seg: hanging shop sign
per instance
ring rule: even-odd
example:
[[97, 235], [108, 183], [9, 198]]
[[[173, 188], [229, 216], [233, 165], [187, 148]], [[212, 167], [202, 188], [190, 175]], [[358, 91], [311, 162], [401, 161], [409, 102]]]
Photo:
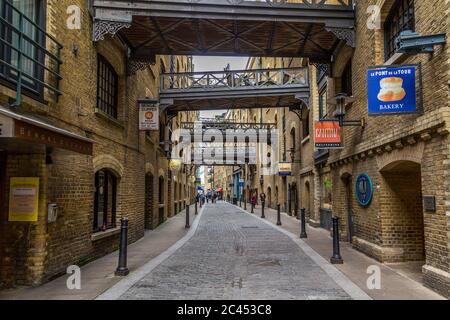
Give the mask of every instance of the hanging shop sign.
[[292, 174], [292, 163], [282, 162], [280, 163], [279, 164], [279, 171], [278, 169], [279, 176], [291, 176]]
[[138, 100], [139, 112], [139, 130], [144, 131], [159, 131], [159, 108], [158, 101], [154, 100]]
[[415, 113], [421, 111], [422, 100], [421, 91], [417, 92], [416, 83], [416, 78], [419, 78], [419, 90], [421, 87], [421, 70], [420, 65], [372, 67], [368, 71], [368, 109], [369, 115], [375, 115]]
[[33, 178], [12, 177], [10, 180], [9, 214], [9, 221], [14, 222], [36, 222], [38, 219], [38, 210], [39, 188], [39, 178]]
[[373, 184], [371, 179], [369, 175], [365, 173], [358, 175], [357, 180], [356, 178], [355, 192], [358, 203], [362, 206], [365, 207], [369, 206], [372, 200], [373, 196]]
[[315, 122], [314, 136], [315, 145], [316, 149], [338, 149], [343, 147], [342, 140], [342, 132], [341, 127], [338, 121], [332, 120], [323, 120]]

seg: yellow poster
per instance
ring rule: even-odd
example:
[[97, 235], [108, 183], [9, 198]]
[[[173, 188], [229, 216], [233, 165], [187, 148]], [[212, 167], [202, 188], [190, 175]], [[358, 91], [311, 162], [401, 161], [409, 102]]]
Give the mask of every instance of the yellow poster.
[[14, 177], [10, 179], [10, 188], [9, 211], [9, 221], [26, 222], [36, 222], [38, 218], [39, 184], [39, 178], [24, 178]]

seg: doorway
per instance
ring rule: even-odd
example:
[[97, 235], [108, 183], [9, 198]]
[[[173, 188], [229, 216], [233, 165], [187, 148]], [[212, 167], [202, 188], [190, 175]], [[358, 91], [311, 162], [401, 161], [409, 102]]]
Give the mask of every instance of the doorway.
[[149, 230], [152, 229], [153, 225], [153, 193], [153, 175], [149, 174], [146, 174], [145, 179], [145, 216], [144, 220], [145, 225], [145, 229]]
[[297, 187], [296, 183], [293, 183], [290, 188], [289, 195], [290, 193], [290, 212], [293, 216], [297, 216], [299, 214], [296, 212], [297, 208], [297, 196], [298, 198], [297, 191]]
[[[6, 153], [0, 151], [0, 218], [2, 221], [0, 224], [0, 261], [4, 261], [4, 251], [5, 245], [4, 243], [6, 239], [4, 234], [6, 233], [4, 229], [6, 225], [3, 221], [6, 220], [7, 204], [7, 200], [6, 189], [7, 185], [6, 178]], [[2, 288], [2, 284], [5, 279], [2, 277], [5, 277], [4, 273], [4, 269], [6, 266], [3, 262], [0, 266], [0, 288]]]
[[388, 228], [383, 228], [382, 239], [389, 247], [401, 249], [401, 254], [392, 258], [393, 262], [424, 261], [425, 257], [423, 208], [422, 199], [421, 168], [420, 164], [410, 161], [397, 161], [386, 166], [381, 170], [382, 182], [382, 189], [383, 209], [381, 213], [389, 222], [391, 226]]
[[352, 179], [351, 175], [347, 174], [342, 177], [342, 179], [344, 184], [345, 196], [345, 210], [347, 225], [347, 240], [351, 243], [352, 243], [354, 232], [354, 215], [352, 206], [353, 192], [353, 186]]
[[305, 214], [308, 220], [310, 216], [310, 196], [311, 198], [310, 189], [310, 184], [308, 180], [305, 184], [305, 191], [304, 206], [305, 210], [306, 208], [306, 212]]

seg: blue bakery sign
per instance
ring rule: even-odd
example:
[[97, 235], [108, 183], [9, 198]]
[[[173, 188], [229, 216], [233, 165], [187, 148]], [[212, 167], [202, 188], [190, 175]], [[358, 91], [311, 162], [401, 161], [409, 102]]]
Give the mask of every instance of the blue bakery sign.
[[413, 113], [417, 111], [416, 80], [416, 66], [406, 66], [404, 67], [375, 67], [368, 70], [368, 109], [369, 115], [386, 114]]
[[370, 204], [373, 197], [373, 186], [372, 181], [369, 175], [365, 173], [358, 175], [357, 179], [356, 180], [355, 191], [356, 197], [358, 202], [361, 206], [366, 207]]

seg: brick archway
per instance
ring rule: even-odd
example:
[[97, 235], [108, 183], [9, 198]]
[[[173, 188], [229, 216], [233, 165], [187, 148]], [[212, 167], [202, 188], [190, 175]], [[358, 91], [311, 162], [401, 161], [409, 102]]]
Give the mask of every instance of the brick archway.
[[124, 172], [124, 168], [122, 164], [114, 157], [110, 155], [99, 155], [93, 159], [93, 162], [94, 172], [96, 172], [102, 169], [109, 169], [113, 171], [117, 176], [118, 178], [122, 177]]
[[402, 162], [412, 162], [421, 165], [422, 163], [424, 148], [424, 143], [422, 142], [416, 144], [416, 145], [401, 149], [395, 149], [388, 153], [384, 153], [376, 158], [378, 168], [380, 172], [383, 171], [389, 170], [389, 167], [397, 163]]
[[384, 243], [382, 261], [393, 262], [425, 261], [425, 253], [424, 218], [423, 211], [421, 166], [418, 161], [402, 160], [396, 160], [386, 164], [380, 171], [380, 186], [379, 193], [380, 201], [384, 205], [380, 207], [381, 225], [381, 234], [382, 242]]

